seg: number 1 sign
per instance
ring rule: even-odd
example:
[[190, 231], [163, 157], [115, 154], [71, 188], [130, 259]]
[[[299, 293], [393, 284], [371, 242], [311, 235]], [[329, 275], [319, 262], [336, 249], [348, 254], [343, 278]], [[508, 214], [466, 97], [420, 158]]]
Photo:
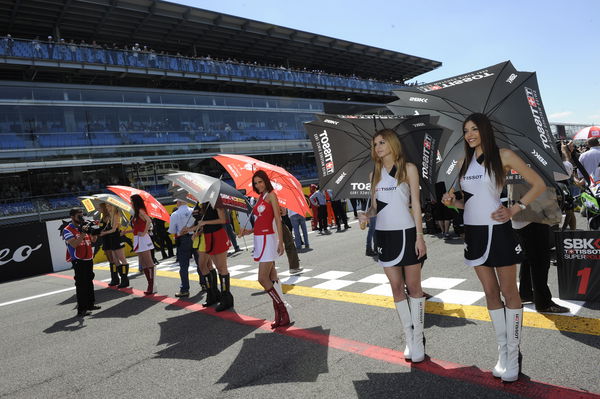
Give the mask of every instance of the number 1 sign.
[[556, 233], [556, 251], [558, 264], [559, 296], [562, 299], [571, 299], [595, 302], [600, 302], [600, 232], [596, 231], [567, 231]]

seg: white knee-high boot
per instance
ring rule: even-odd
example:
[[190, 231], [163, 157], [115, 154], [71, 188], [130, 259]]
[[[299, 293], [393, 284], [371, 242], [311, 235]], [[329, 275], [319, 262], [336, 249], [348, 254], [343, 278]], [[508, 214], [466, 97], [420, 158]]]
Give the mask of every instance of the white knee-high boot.
[[412, 319], [409, 306], [409, 300], [407, 296], [407, 299], [399, 302], [395, 302], [395, 306], [399, 316], [402, 325], [404, 330], [405, 336], [406, 346], [404, 352], [404, 356], [406, 360], [411, 360], [412, 355], [413, 335], [413, 328]]
[[506, 324], [505, 307], [493, 310], [488, 310], [495, 331], [498, 348], [498, 359], [497, 363], [492, 371], [493, 375], [498, 378], [502, 377], [505, 371], [507, 354], [507, 331]]
[[283, 302], [285, 306], [289, 316], [290, 322], [292, 322], [293, 321], [292, 316], [292, 307], [287, 301], [283, 294], [282, 288], [279, 280], [275, 280], [277, 281], [273, 281], [273, 286], [276, 291]]
[[502, 381], [508, 382], [512, 382], [518, 379], [520, 371], [521, 356], [520, 351], [520, 346], [522, 327], [523, 309], [512, 309], [506, 308], [505, 311], [506, 315], [507, 343], [507, 355], [506, 368], [504, 373], [502, 376]]
[[412, 350], [411, 354], [412, 362], [419, 362], [423, 361], [425, 357], [424, 338], [424, 318], [425, 298], [423, 297], [418, 298], [410, 297], [410, 309], [413, 325], [413, 345], [411, 349]]

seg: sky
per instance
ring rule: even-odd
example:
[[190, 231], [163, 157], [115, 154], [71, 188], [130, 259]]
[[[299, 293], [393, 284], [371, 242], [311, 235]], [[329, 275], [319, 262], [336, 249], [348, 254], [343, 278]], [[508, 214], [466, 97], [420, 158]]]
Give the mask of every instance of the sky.
[[536, 71], [544, 106], [550, 122], [600, 124], [600, 0], [513, 0], [493, 1], [453, 0], [319, 0], [170, 0], [178, 3], [377, 47], [440, 61], [442, 66], [431, 72], [416, 77], [417, 82], [431, 82], [510, 60], [518, 71]]

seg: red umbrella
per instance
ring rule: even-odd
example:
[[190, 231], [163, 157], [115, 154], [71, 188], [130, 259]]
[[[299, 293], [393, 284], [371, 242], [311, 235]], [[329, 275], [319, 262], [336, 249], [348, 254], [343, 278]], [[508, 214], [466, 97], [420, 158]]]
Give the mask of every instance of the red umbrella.
[[244, 155], [224, 154], [220, 154], [213, 157], [223, 166], [234, 180], [237, 189], [245, 189], [248, 196], [259, 197], [254, 191], [252, 185], [252, 177], [255, 171], [260, 169], [265, 171], [270, 179], [279, 202], [280, 206], [284, 207], [304, 216], [309, 212], [309, 209], [300, 182], [290, 173], [282, 168]]
[[590, 138], [600, 138], [600, 127], [598, 126], [590, 126], [585, 128], [584, 128], [577, 132], [575, 136], [574, 135], [573, 140], [586, 140]]
[[130, 205], [131, 203], [130, 197], [135, 194], [140, 195], [145, 202], [147, 214], [152, 218], [156, 218], [168, 222], [170, 221], [170, 215], [162, 204], [146, 191], [126, 186], [116, 186], [107, 186], [107, 188], [129, 203]]

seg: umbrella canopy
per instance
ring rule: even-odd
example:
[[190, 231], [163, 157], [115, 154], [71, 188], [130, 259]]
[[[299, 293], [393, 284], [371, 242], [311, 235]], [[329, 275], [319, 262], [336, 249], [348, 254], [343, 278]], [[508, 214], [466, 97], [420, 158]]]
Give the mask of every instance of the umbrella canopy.
[[[207, 175], [184, 171], [169, 174], [164, 177], [188, 193], [200, 203], [209, 202], [213, 208], [217, 206], [238, 211], [249, 213], [251, 208], [244, 195], [234, 188], [221, 180]], [[190, 198], [186, 196], [184, 200], [188, 202]]]
[[600, 140], [600, 127], [598, 126], [590, 126], [585, 128], [584, 128], [577, 132], [573, 138], [573, 140], [586, 140], [592, 138], [599, 138]]
[[77, 198], [82, 202], [82, 204], [86, 210], [86, 212], [94, 216], [99, 216], [100, 212], [99, 208], [101, 203], [105, 203], [110, 204], [114, 206], [121, 211], [122, 221], [125, 224], [127, 224], [127, 219], [123, 213], [123, 212], [132, 213], [132, 208], [128, 203], [118, 196], [113, 194], [103, 193], [101, 194], [95, 194], [91, 196], [81, 196]]
[[213, 157], [216, 160], [224, 167], [233, 179], [238, 189], [244, 189], [248, 196], [259, 197], [254, 191], [252, 185], [252, 177], [255, 171], [259, 170], [264, 170], [270, 179], [280, 205], [301, 215], [306, 215], [310, 211], [300, 183], [294, 176], [283, 168], [243, 155], [227, 154], [220, 154]]
[[135, 194], [140, 195], [145, 204], [147, 213], [149, 217], [159, 219], [169, 223], [170, 217], [167, 211], [163, 205], [150, 194], [146, 191], [127, 186], [121, 186], [117, 185], [115, 186], [107, 186], [108, 189], [112, 191], [131, 205], [131, 201], [130, 197]]
[[436, 119], [426, 115], [406, 117], [352, 116], [318, 115], [316, 121], [304, 123], [311, 141], [317, 162], [320, 185], [323, 189], [332, 189], [334, 198], [365, 197], [370, 196], [370, 182], [369, 175], [373, 170], [373, 163], [371, 159], [371, 142], [375, 132], [384, 129], [390, 129], [396, 132], [402, 144], [406, 158], [419, 169], [420, 185], [426, 192], [435, 193], [436, 160], [441, 137], [451, 133], [435, 123]]
[[490, 67], [424, 85], [393, 91], [400, 98], [387, 106], [394, 112], [405, 113], [407, 109], [435, 112], [441, 116], [439, 123], [454, 130], [448, 141], [439, 173], [448, 173], [440, 179], [450, 182], [449, 188], [454, 182], [459, 171], [455, 166], [464, 154], [458, 146], [462, 147], [462, 123], [467, 115], [477, 112], [485, 114], [490, 118], [497, 134], [496, 138], [499, 146], [513, 149], [550, 184], [557, 180], [568, 178], [555, 144], [542, 102], [535, 73], [518, 71], [508, 61]]

